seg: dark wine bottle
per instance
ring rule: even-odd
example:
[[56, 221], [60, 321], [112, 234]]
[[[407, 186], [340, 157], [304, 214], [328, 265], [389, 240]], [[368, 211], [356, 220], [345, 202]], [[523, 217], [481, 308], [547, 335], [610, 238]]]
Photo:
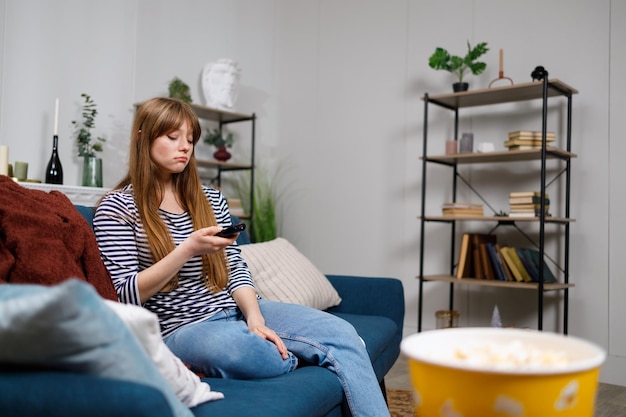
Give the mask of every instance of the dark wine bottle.
[[45, 183], [56, 184], [63, 184], [63, 171], [62, 167], [61, 162], [58, 155], [58, 136], [54, 134], [53, 139], [53, 147], [51, 156], [46, 169], [46, 174]]

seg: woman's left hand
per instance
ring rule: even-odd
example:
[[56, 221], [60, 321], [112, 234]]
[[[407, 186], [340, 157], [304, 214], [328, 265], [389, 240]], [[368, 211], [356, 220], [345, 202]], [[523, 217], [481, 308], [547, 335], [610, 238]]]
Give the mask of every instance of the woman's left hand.
[[264, 325], [255, 325], [248, 322], [248, 327], [251, 332], [273, 343], [277, 346], [279, 352], [284, 360], [288, 358], [288, 351], [282, 339], [271, 329]]
[[277, 346], [279, 352], [284, 361], [289, 358], [288, 351], [282, 339], [271, 329], [265, 325], [265, 321], [260, 309], [255, 290], [250, 287], [242, 287], [235, 290], [232, 295], [243, 314], [246, 320], [249, 331], [271, 342]]

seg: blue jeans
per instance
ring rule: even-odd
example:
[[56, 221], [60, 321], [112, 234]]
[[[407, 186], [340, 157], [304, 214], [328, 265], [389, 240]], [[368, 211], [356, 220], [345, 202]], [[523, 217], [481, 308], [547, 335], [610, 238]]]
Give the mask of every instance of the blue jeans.
[[275, 331], [282, 339], [292, 354], [287, 360], [283, 360], [274, 344], [250, 332], [240, 312], [236, 309], [223, 311], [206, 320], [184, 326], [165, 339], [166, 344], [180, 358], [196, 371], [211, 376], [242, 379], [274, 377], [292, 371], [297, 365], [296, 358], [328, 368], [337, 375], [342, 385], [349, 408], [354, 417], [374, 417], [389, 416], [389, 412], [363, 342], [351, 325], [343, 319], [315, 309], [297, 305], [260, 300], [259, 304], [267, 326]]

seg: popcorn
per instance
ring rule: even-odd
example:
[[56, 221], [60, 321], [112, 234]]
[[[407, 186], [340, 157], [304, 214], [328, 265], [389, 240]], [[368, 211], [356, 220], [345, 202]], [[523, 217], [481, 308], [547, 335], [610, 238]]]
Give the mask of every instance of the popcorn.
[[[550, 349], [540, 348], [518, 340], [515, 340], [509, 343], [500, 343], [472, 344], [465, 346], [454, 348], [451, 359], [456, 363], [470, 366], [474, 368], [478, 368], [498, 370], [527, 370], [544, 369], [545, 367], [562, 368], [569, 362], [567, 356], [562, 352]], [[439, 353], [437, 359], [444, 360], [443, 353]]]

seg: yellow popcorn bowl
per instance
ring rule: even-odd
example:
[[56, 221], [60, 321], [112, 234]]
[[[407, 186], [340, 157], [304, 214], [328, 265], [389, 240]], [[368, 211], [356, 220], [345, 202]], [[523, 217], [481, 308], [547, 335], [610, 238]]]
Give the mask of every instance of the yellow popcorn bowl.
[[422, 417], [593, 417], [600, 367], [606, 358], [606, 352], [594, 344], [575, 337], [540, 331], [499, 328], [455, 328], [420, 332], [407, 337], [402, 341], [401, 350], [408, 360], [411, 379], [415, 392], [416, 407], [415, 416]]

